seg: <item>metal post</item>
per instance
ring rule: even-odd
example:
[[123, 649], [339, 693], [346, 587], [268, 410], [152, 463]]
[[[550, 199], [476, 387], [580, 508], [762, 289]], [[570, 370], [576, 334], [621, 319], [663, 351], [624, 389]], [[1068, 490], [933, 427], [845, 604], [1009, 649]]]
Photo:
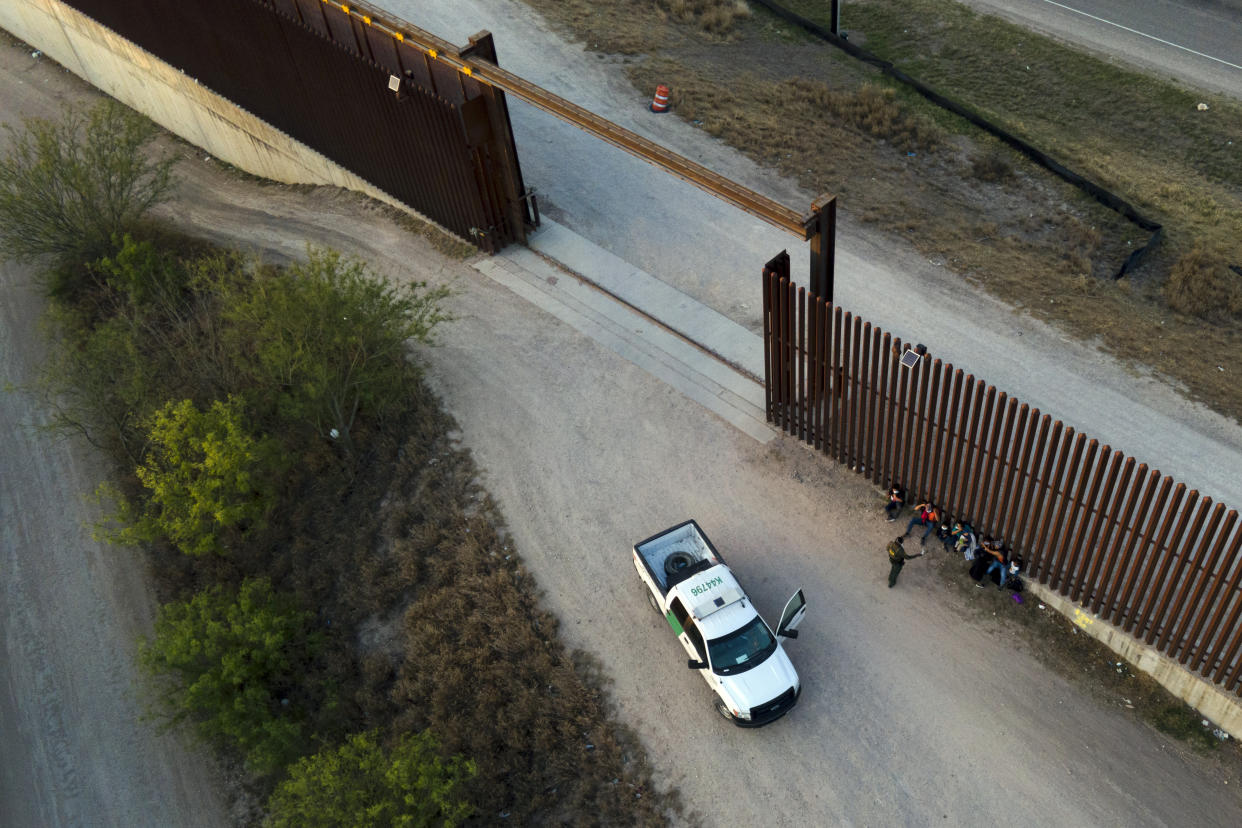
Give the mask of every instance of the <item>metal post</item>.
[[835, 263], [836, 196], [822, 196], [812, 203], [806, 226], [810, 247], [810, 261], [809, 290], [815, 296], [822, 298], [827, 302], [833, 302]]
[[839, 35], [840, 0], [831, 0], [830, 15], [831, 22], [830, 25], [830, 30], [832, 34]]
[[[514, 238], [520, 242], [525, 242], [527, 230], [532, 230], [539, 225], [537, 210], [530, 192], [525, 189], [518, 159], [515, 140], [511, 130], [511, 125], [505, 92], [491, 85], [480, 84], [480, 90], [486, 102], [491, 129], [492, 146], [503, 161], [502, 185], [504, 189], [504, 207]], [[469, 38], [469, 45], [458, 52], [460, 57], [471, 57], [484, 60], [493, 65], [497, 65], [498, 61], [493, 35], [487, 30], [482, 30]], [[459, 79], [466, 76], [459, 74]]]

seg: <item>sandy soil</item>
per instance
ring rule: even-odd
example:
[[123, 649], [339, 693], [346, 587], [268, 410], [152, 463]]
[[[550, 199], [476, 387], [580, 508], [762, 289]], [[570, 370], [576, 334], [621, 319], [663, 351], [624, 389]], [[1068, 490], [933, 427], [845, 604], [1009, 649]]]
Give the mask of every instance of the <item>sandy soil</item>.
[[[642, 734], [661, 779], [677, 785], [707, 825], [900, 824], [1237, 825], [1242, 809], [1237, 770], [1188, 754], [1115, 707], [1091, 698], [1045, 670], [997, 627], [943, 601], [937, 577], [914, 561], [895, 590], [886, 589], [883, 544], [893, 529], [880, 520], [877, 493], [842, 470], [783, 438], [762, 447], [630, 363], [458, 262], [448, 261], [353, 195], [257, 185], [187, 151], [178, 200], [164, 215], [277, 259], [300, 254], [307, 239], [355, 253], [392, 276], [453, 283], [456, 322], [444, 328], [440, 347], [426, 353], [432, 382], [458, 420], [512, 529], [513, 537], [572, 644], [599, 655], [620, 716]], [[131, 670], [133, 637], [149, 623], [151, 605], [135, 560], [91, 544], [81, 523], [92, 515], [81, 499], [103, 472], [88, 450], [14, 427], [40, 417], [23, 396], [0, 397], [9, 434], [2, 459], [4, 694], [0, 699], [0, 736], [5, 746], [0, 824], [221, 825], [226, 819], [213, 776], [198, 753], [140, 723]], [[715, 719], [706, 688], [684, 669], [684, 655], [648, 607], [629, 562], [630, 543], [689, 515], [697, 518], [731, 562], [762, 612], [772, 617], [792, 590], [804, 587], [812, 609], [790, 651], [806, 688], [792, 715], [759, 732], [737, 730]], [[3, 116], [54, 113], [63, 99], [86, 94], [58, 70], [9, 48], [0, 49], [0, 87], [6, 90]], [[34, 322], [40, 303], [24, 285], [28, 270], [3, 269], [3, 377], [21, 380], [41, 359]]]

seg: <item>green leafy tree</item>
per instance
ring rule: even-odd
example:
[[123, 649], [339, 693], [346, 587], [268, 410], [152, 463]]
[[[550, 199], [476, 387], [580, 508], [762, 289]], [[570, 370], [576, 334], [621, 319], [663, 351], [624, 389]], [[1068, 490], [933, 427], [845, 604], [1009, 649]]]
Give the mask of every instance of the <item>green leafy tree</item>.
[[119, 445], [133, 465], [139, 465], [146, 436], [143, 427], [155, 410], [174, 394], [209, 399], [224, 395], [218, 384], [210, 383], [211, 347], [200, 323], [208, 310], [189, 287], [191, 277], [188, 264], [148, 241], [137, 241], [125, 234], [114, 256], [101, 259], [89, 268], [99, 289], [90, 294], [91, 301], [78, 303], [52, 302], [47, 320], [65, 342], [44, 362], [37, 388], [52, 413], [51, 429], [78, 431], [98, 447]]
[[96, 447], [119, 448], [134, 465], [141, 461], [140, 453], [145, 437], [142, 427], [146, 417], [161, 400], [153, 396], [159, 386], [154, 382], [157, 362], [145, 358], [133, 327], [123, 319], [111, 319], [84, 328], [70, 307], [52, 305], [47, 319], [65, 335], [66, 341], [52, 350], [43, 365], [35, 389], [51, 413], [49, 430], [78, 432]]
[[379, 420], [397, 410], [410, 390], [413, 370], [406, 353], [407, 341], [431, 342], [433, 329], [447, 318], [439, 306], [448, 289], [427, 287], [425, 283], [394, 285], [369, 272], [364, 262], [343, 258], [338, 251], [311, 249], [307, 261], [280, 271], [260, 271], [251, 284], [230, 284], [231, 294], [219, 304], [231, 327], [232, 351], [239, 359], [238, 371], [248, 371], [251, 386], [264, 390], [259, 407], [272, 411], [279, 420], [330, 435], [351, 451], [351, 435], [360, 413]]
[[474, 763], [458, 756], [446, 760], [438, 754], [436, 741], [428, 731], [404, 735], [389, 753], [378, 744], [376, 732], [351, 735], [343, 746], [301, 759], [290, 769], [288, 778], [278, 786], [269, 800], [269, 828], [301, 828], [308, 826], [351, 828], [420, 828], [424, 826], [455, 826], [471, 815], [473, 808], [460, 799], [460, 786], [477, 772]]
[[147, 148], [159, 131], [151, 121], [113, 100], [104, 100], [86, 114], [70, 108], [59, 122], [38, 119], [26, 120], [23, 131], [8, 127], [13, 142], [9, 155], [0, 162], [0, 249], [13, 258], [26, 261], [49, 253], [61, 260], [92, 261], [113, 249], [113, 239], [134, 228], [150, 208], [170, 195], [173, 157], [154, 158]]
[[190, 278], [186, 265], [169, 249], [160, 247], [150, 240], [137, 240], [128, 232], [119, 238], [119, 243], [113, 253], [98, 260], [93, 268], [120, 300], [131, 306], [153, 312], [164, 318], [175, 318], [187, 304], [187, 294]]
[[186, 554], [199, 555], [227, 553], [226, 535], [260, 526], [275, 496], [268, 481], [277, 477], [281, 464], [272, 440], [256, 438], [244, 426], [242, 401], [231, 396], [227, 402], [215, 401], [203, 412], [188, 400], [167, 404], [152, 416], [149, 428], [150, 447], [135, 473], [146, 490], [146, 499], [140, 510], [123, 504], [118, 520], [129, 525], [118, 532], [116, 540], [129, 543], [166, 538]]
[[218, 586], [192, 597], [189, 601], [164, 604], [157, 617], [154, 638], [142, 644], [139, 659], [149, 673], [167, 679], [164, 696], [174, 720], [191, 719], [203, 736], [239, 749], [252, 770], [263, 775], [276, 771], [300, 755], [306, 747], [301, 707], [289, 698], [297, 692], [305, 694], [303, 673], [322, 645], [320, 636], [311, 630], [312, 614], [299, 609], [291, 597], [275, 593], [267, 579], [248, 579], [235, 593]]

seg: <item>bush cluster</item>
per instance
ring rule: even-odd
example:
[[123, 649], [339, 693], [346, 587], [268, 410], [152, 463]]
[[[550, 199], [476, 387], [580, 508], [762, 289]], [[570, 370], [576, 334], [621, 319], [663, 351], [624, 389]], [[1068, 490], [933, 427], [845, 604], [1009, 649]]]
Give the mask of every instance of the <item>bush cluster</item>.
[[[109, 252], [114, 236], [137, 223], [150, 208], [170, 195], [172, 158], [150, 156], [144, 150], [158, 132], [154, 124], [114, 101], [107, 100], [86, 113], [70, 108], [61, 120], [29, 119], [21, 130], [6, 125], [13, 141], [9, 155], [0, 161], [0, 250], [21, 261], [49, 256], [59, 265], [91, 261]], [[72, 289], [73, 285], [56, 279], [62, 269], [53, 266], [51, 288], [57, 293]]]
[[306, 710], [327, 700], [309, 697], [302, 683], [305, 666], [317, 655], [323, 636], [312, 628], [311, 614], [299, 608], [292, 596], [275, 593], [267, 579], [245, 579], [236, 590], [217, 585], [198, 592], [187, 600], [166, 603], [160, 610], [153, 639], [141, 647], [141, 662], [152, 674], [170, 680], [165, 694], [173, 703], [174, 717], [193, 719], [200, 733], [238, 748], [254, 771], [270, 775], [307, 751]]
[[104, 490], [118, 505], [106, 535], [147, 548], [165, 604], [140, 657], [170, 718], [185, 721], [248, 770], [250, 791], [267, 801], [266, 818], [271, 825], [444, 825], [512, 817], [512, 824], [658, 824], [678, 803], [653, 789], [635, 740], [610, 720], [595, 671], [563, 647], [486, 494], [478, 489], [472, 459], [448, 438], [455, 426], [425, 385], [409, 344], [430, 342], [447, 292], [421, 284], [395, 285], [334, 251], [310, 249], [305, 262], [276, 269], [237, 252], [218, 250], [145, 222], [141, 209], [115, 226], [104, 251], [88, 259], [58, 254], [52, 266], [73, 278], [50, 287], [51, 313], [61, 338], [42, 385], [60, 426], [77, 430], [118, 458], [118, 481]]

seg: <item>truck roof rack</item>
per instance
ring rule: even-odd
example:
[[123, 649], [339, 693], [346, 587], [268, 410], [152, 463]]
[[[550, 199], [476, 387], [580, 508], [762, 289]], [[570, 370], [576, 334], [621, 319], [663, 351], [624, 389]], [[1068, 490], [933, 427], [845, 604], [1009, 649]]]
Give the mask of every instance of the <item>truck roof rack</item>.
[[738, 602], [746, 596], [736, 587], [731, 586], [721, 591], [720, 595], [711, 600], [695, 605], [692, 612], [696, 619], [703, 619], [719, 610]]

